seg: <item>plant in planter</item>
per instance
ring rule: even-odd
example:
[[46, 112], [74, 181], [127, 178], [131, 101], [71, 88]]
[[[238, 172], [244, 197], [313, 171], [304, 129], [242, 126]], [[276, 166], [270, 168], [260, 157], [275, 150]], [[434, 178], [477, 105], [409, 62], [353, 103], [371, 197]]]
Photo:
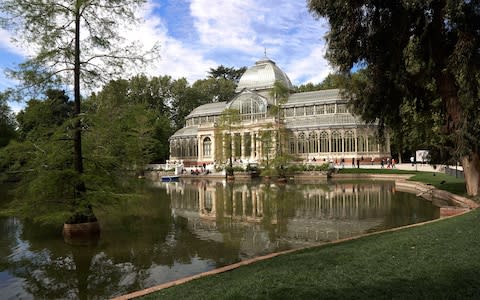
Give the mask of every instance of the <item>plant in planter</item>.
[[291, 172], [290, 170], [289, 163], [292, 159], [293, 158], [289, 155], [285, 154], [284, 155], [280, 155], [276, 157], [275, 158], [272, 162], [272, 164], [276, 172], [276, 174], [280, 180], [285, 180], [287, 177]]
[[225, 169], [226, 175], [229, 176], [234, 176], [234, 168], [231, 166], [226, 166]]

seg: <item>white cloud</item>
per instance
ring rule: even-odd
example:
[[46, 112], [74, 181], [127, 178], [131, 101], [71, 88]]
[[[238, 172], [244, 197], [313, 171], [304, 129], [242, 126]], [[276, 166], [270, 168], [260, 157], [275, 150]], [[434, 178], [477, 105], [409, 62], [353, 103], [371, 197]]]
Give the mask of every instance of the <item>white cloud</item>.
[[205, 49], [211, 48], [214, 53], [220, 48], [225, 48], [224, 52], [229, 50], [241, 53], [244, 59], [250, 57], [250, 61], [243, 61], [237, 65], [245, 64], [250, 67], [263, 53], [264, 46], [267, 51], [267, 55], [279, 65], [296, 84], [312, 81], [317, 82], [322, 80], [331, 70], [324, 58], [324, 42], [323, 37], [327, 29], [324, 21], [317, 20], [308, 12], [305, 2], [301, 1], [279, 0], [236, 1], [210, 0], [192, 0], [190, 7], [196, 30], [198, 31], [200, 42]]
[[318, 46], [312, 49], [309, 55], [305, 57], [295, 59], [289, 64], [287, 68], [288, 72], [290, 78], [294, 84], [300, 84], [310, 82], [314, 83], [318, 83], [322, 81], [327, 75], [333, 71], [324, 57], [325, 53], [325, 49], [324, 46]]
[[[323, 38], [326, 31], [325, 22], [315, 20], [308, 11], [304, 1], [279, 0], [248, 0], [236, 1], [214, 0], [172, 0], [168, 1], [151, 0], [137, 13], [145, 22], [128, 27], [122, 27], [122, 33], [129, 42], [136, 41], [145, 48], [150, 48], [156, 43], [160, 44], [160, 59], [142, 71], [151, 76], [169, 75], [175, 78], [186, 77], [190, 83], [205, 77], [208, 70], [222, 64], [228, 66], [250, 66], [263, 55], [264, 47], [267, 51], [267, 55], [276, 62], [289, 76], [295, 84], [321, 81], [331, 70], [323, 56], [324, 43]], [[0, 53], [6, 51], [23, 55], [27, 55], [24, 49], [17, 47], [10, 42], [8, 32], [0, 30]], [[0, 57], [0, 67], [6, 67], [6, 63]], [[126, 77], [134, 74], [122, 74]]]
[[145, 50], [150, 49], [157, 43], [160, 44], [160, 59], [149, 65], [144, 71], [147, 74], [152, 76], [169, 75], [175, 78], [186, 77], [192, 83], [196, 80], [205, 77], [209, 68], [217, 65], [217, 63], [211, 60], [205, 59], [202, 50], [194, 47], [170, 36], [164, 19], [160, 16], [153, 13], [156, 5], [149, 1], [140, 13], [140, 16], [144, 21], [129, 30], [125, 31], [123, 35], [129, 42], [137, 41], [142, 45]]
[[234, 49], [245, 51], [259, 50], [262, 47], [256, 43], [258, 34], [252, 27], [252, 22], [256, 19], [262, 19], [265, 17], [258, 10], [258, 3], [252, 0], [238, 1], [212, 0], [192, 0], [190, 6], [191, 14], [194, 19], [194, 24], [195, 28], [198, 32], [201, 43], [206, 47], [216, 48], [218, 47]]
[[0, 51], [4, 51], [21, 56], [26, 56], [30, 54], [32, 54], [31, 47], [22, 47], [12, 42], [12, 35], [10, 32], [3, 29], [0, 29]]

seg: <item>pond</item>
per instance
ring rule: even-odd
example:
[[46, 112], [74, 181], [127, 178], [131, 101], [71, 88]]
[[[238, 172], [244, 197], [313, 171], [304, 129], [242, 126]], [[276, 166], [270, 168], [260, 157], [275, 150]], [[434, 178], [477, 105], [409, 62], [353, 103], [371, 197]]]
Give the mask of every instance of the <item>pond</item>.
[[[322, 182], [306, 184], [289, 184], [281, 185], [260, 182], [232, 183], [198, 180], [182, 181], [175, 183], [146, 183], [140, 191], [146, 197], [121, 203], [112, 208], [97, 211], [103, 233], [96, 244], [85, 246], [75, 246], [67, 244], [63, 241], [60, 228], [47, 228], [12, 218], [0, 218], [1, 237], [0, 292], [2, 299], [31, 299], [35, 298], [58, 299], [103, 299], [131, 292], [254, 257], [282, 250], [317, 245], [334, 240], [380, 230], [439, 218], [439, 209], [430, 203], [411, 194], [395, 191], [394, 182]], [[0, 186], [0, 199], [5, 202], [5, 187]]]

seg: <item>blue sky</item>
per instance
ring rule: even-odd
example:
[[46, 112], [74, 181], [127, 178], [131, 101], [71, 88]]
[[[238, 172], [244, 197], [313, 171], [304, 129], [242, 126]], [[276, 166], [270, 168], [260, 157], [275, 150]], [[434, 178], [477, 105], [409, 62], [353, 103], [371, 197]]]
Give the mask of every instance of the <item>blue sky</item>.
[[[310, 82], [317, 83], [323, 80], [332, 69], [324, 58], [325, 48], [324, 35], [328, 29], [325, 21], [315, 19], [307, 10], [306, 1], [278, 0], [239, 0], [235, 1], [217, 0], [150, 0], [139, 14], [144, 21], [133, 29], [123, 32], [126, 39], [137, 40], [147, 48], [156, 42], [161, 45], [160, 60], [144, 69], [144, 73], [154, 76], [169, 75], [175, 78], [185, 77], [191, 83], [206, 76], [209, 69], [222, 65], [229, 67], [251, 66], [264, 55], [265, 48], [268, 57], [275, 61], [287, 74], [295, 85]], [[10, 43], [10, 33], [0, 30], [0, 91], [14, 83], [3, 75], [4, 68], [14, 67], [15, 63], [19, 63], [27, 54], [27, 50]]]

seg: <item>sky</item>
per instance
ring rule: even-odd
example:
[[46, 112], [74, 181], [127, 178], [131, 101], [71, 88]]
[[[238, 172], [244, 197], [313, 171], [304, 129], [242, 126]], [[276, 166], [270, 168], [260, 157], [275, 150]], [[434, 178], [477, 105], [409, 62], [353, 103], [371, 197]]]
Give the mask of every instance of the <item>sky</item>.
[[[174, 78], [186, 77], [191, 84], [198, 79], [206, 78], [208, 70], [221, 65], [238, 68], [252, 65], [266, 54], [271, 59], [288, 75], [294, 85], [309, 83], [319, 83], [333, 70], [324, 57], [325, 51], [325, 35], [328, 29], [326, 22], [315, 18], [307, 11], [306, 0], [239, 0], [235, 1], [217, 0], [150, 0], [138, 14], [144, 21], [122, 33], [128, 39], [148, 48], [157, 42], [160, 46], [160, 59], [146, 68], [143, 72], [152, 76], [170, 75]], [[30, 54], [28, 48], [12, 44], [10, 33], [0, 29], [0, 91], [16, 83], [6, 77], [3, 71], [7, 68], [13, 68]]]

